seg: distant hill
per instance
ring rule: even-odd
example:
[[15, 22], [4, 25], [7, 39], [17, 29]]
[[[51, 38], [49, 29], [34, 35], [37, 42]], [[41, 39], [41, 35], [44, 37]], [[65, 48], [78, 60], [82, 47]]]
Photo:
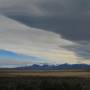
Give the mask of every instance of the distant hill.
[[90, 70], [90, 65], [84, 64], [68, 64], [54, 65], [50, 65], [46, 64], [40, 65], [35, 64], [28, 66], [24, 66], [15, 68], [15, 69], [20, 70]]

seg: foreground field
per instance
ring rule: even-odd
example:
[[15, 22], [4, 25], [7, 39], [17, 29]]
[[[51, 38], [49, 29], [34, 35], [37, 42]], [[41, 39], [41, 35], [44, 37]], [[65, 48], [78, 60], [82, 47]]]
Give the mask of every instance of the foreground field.
[[29, 76], [31, 77], [6, 77], [0, 78], [0, 90], [90, 90], [90, 79], [82, 78], [74, 78], [76, 77], [72, 78], [67, 78], [69, 77], [65, 78], [67, 77], [63, 78], [65, 77], [61, 78], [62, 77], [58, 78], [60, 77], [33, 77]]
[[7, 70], [3, 70], [5, 71], [0, 71], [0, 90], [90, 90], [90, 72], [76, 71], [68, 71], [70, 72], [65, 71], [61, 72], [57, 71], [32, 71], [34, 72], [28, 71], [19, 71], [13, 70], [11, 71]]
[[63, 72], [57, 71], [18, 71], [14, 70], [16, 71], [0, 71], [0, 77], [15, 77], [26, 76], [24, 77], [32, 76], [39, 77], [37, 76], [44, 77], [77, 77], [80, 78], [78, 77], [83, 78], [90, 78], [90, 72], [89, 71], [85, 72], [87, 71], [61, 71]]

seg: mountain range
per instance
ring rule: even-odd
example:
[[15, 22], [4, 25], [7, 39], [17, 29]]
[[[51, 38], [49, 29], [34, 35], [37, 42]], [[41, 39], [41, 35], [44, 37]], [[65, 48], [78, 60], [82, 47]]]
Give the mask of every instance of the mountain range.
[[90, 65], [86, 64], [69, 64], [65, 63], [67, 64], [54, 65], [50, 65], [46, 64], [40, 65], [36, 64], [25, 66], [20, 67], [16, 67], [15, 69], [20, 70], [47, 70], [45, 71], [50, 70], [90, 70]]

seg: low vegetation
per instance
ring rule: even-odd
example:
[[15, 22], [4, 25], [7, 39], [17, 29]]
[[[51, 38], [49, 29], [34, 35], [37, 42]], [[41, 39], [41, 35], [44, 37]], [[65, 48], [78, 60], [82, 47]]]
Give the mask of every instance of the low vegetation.
[[0, 78], [0, 90], [90, 90], [90, 80], [88, 79], [73, 78], [62, 78], [48, 77], [6, 77], [8, 78], [3, 77], [5, 78]]
[[[89, 74], [90, 74], [89, 72], [72, 72], [72, 75], [69, 74], [71, 74], [71, 70], [70, 72], [44, 72], [40, 71], [42, 72], [29, 72], [25, 71], [27, 72], [23, 71], [24, 72], [18, 71], [4, 71], [2, 72], [4, 73], [0, 72], [0, 90], [90, 90], [90, 80], [89, 76], [90, 78]], [[84, 76], [86, 75], [89, 77]], [[81, 74], [81, 78], [80, 76]]]

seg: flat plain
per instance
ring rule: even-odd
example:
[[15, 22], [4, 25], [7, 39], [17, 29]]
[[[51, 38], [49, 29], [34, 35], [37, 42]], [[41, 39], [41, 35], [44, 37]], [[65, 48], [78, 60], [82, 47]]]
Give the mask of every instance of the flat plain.
[[22, 70], [0, 70], [0, 90], [90, 90], [90, 72], [88, 71], [74, 71], [76, 70], [72, 71], [31, 71], [27, 70], [29, 71], [25, 70], [26, 71]]
[[39, 77], [37, 76], [44, 77], [72, 77], [85, 78], [90, 78], [90, 71], [36, 71], [22, 70], [0, 70], [0, 77], [16, 77], [20, 76], [18, 77], [22, 76], [27, 77], [32, 76]]

